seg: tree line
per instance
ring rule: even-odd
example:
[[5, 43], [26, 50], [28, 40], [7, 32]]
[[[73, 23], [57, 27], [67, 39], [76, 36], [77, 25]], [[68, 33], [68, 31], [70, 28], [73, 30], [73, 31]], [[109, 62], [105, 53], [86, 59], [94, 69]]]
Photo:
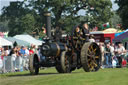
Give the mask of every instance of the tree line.
[[[90, 28], [97, 26], [99, 30], [103, 30], [101, 29], [101, 25], [107, 22], [111, 22], [109, 23], [111, 24], [113, 14], [112, 9], [111, 11], [112, 5], [111, 0], [26, 0], [22, 1], [19, 1], [11, 2], [9, 6], [5, 7], [2, 9], [2, 13], [0, 16], [1, 22], [0, 20], [1, 27], [2, 25], [4, 29], [0, 29], [3, 31], [9, 31], [9, 35], [12, 36], [16, 35], [17, 34], [27, 33], [29, 34], [36, 33], [36, 35], [38, 35], [42, 36], [42, 27], [45, 26], [45, 19], [43, 14], [48, 11], [50, 12], [52, 16], [51, 15], [52, 26], [54, 29], [57, 25], [58, 26], [69, 33], [75, 25], [79, 24], [84, 21], [84, 22], [88, 22], [90, 26]], [[79, 11], [85, 12], [81, 15], [80, 14], [80, 13]]]

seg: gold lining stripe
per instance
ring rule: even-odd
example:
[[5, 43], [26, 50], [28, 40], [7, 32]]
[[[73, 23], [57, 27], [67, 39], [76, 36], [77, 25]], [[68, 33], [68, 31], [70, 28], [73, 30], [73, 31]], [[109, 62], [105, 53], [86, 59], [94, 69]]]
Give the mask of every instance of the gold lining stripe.
[[44, 13], [44, 16], [51, 16], [51, 13]]
[[68, 51], [68, 49], [66, 45], [67, 44], [64, 44], [65, 47], [65, 51]]
[[58, 44], [56, 43], [55, 43], [57, 47], [57, 50], [56, 57], [59, 56], [60, 52], [60, 48]]

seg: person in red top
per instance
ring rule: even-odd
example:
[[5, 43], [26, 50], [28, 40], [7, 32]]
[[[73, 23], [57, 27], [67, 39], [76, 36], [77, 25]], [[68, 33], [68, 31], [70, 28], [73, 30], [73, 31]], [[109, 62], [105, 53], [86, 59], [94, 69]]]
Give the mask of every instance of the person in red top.
[[29, 55], [31, 55], [35, 52], [31, 49], [33, 48], [30, 48], [29, 53]]
[[1, 48], [1, 54], [0, 58], [3, 60], [5, 55], [4, 50], [4, 48]]
[[126, 67], [127, 62], [126, 61], [123, 57], [122, 62], [122, 67]]

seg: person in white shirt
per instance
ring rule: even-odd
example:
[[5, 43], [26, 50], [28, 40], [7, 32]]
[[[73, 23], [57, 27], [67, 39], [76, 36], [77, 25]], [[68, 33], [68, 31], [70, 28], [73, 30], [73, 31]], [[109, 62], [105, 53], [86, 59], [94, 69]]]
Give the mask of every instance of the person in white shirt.
[[117, 59], [115, 55], [115, 44], [113, 43], [111, 43], [110, 49], [112, 61], [112, 67], [115, 68], [117, 63]]
[[13, 70], [15, 73], [16, 67], [16, 57], [17, 59], [16, 52], [16, 48], [13, 48], [10, 55], [11, 55], [13, 64]]
[[95, 42], [94, 35], [90, 35], [89, 42]]
[[114, 50], [115, 52], [114, 43], [112, 43], [110, 47], [110, 50], [112, 57], [115, 55]]
[[111, 52], [110, 48], [111, 50], [110, 44], [111, 43], [107, 42], [105, 44], [105, 51], [104, 49], [105, 56], [105, 60], [106, 68], [110, 68], [112, 65], [112, 61], [110, 60], [112, 60], [111, 56]]
[[25, 53], [24, 58], [23, 56], [24, 61], [23, 65], [24, 63], [24, 69], [27, 70], [28, 70], [28, 64], [29, 60], [28, 55], [29, 57], [29, 51], [27, 47], [24, 47]]
[[116, 67], [121, 68], [122, 66], [122, 57], [124, 57], [124, 55], [126, 52], [126, 51], [123, 45], [121, 44], [123, 43], [119, 43], [117, 48], [115, 50], [116, 56], [118, 60], [118, 66]]
[[25, 53], [27, 57], [29, 55], [29, 51], [27, 47], [25, 47]]
[[105, 47], [104, 49], [104, 44], [100, 42], [99, 45], [101, 52], [102, 57], [101, 64], [101, 68], [104, 68], [105, 59], [104, 54]]

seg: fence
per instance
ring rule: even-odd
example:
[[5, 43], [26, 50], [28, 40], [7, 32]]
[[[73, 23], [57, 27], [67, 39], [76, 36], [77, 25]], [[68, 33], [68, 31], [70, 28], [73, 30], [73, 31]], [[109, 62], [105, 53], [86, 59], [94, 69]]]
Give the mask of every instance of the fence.
[[[0, 59], [0, 73], [5, 73], [19, 71], [23, 71], [23, 67], [26, 66], [27, 69], [28, 67], [28, 58], [24, 58], [20, 56], [17, 57], [15, 61], [14, 59], [13, 61], [12, 56], [4, 56], [3, 60]], [[23, 64], [24, 61], [25, 64]]]
[[0, 73], [1, 73], [3, 65], [3, 62], [1, 58], [0, 59]]

